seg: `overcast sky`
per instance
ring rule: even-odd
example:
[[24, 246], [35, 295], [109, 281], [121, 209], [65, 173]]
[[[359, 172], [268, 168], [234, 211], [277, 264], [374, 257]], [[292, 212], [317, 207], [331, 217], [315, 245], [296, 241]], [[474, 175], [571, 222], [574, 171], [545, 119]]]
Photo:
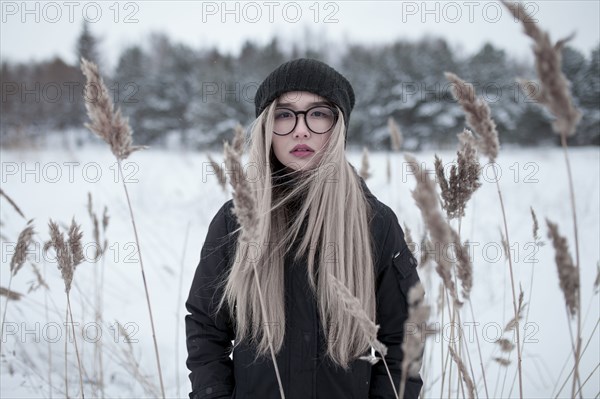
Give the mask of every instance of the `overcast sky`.
[[[71, 63], [75, 61], [75, 43], [84, 18], [88, 20], [93, 34], [102, 39], [101, 49], [104, 60], [110, 67], [114, 66], [120, 52], [131, 44], [143, 44], [151, 31], [164, 32], [176, 41], [185, 43], [195, 48], [216, 45], [220, 50], [236, 53], [247, 38], [262, 43], [277, 35], [281, 43], [304, 38], [306, 30], [313, 32], [312, 40], [360, 43], [387, 43], [399, 38], [416, 39], [427, 35], [442, 36], [464, 53], [472, 53], [488, 41], [519, 58], [530, 57], [531, 41], [523, 35], [521, 27], [497, 1], [356, 1], [314, 2], [261, 1], [251, 2], [191, 1], [109, 1], [85, 2], [71, 1], [41, 2], [1, 1], [0, 49], [2, 60], [19, 61], [47, 59], [56, 55]], [[524, 2], [542, 27], [549, 31], [553, 41], [576, 32], [575, 39], [570, 43], [587, 54], [600, 40], [600, 2], [596, 0], [551, 0]]]

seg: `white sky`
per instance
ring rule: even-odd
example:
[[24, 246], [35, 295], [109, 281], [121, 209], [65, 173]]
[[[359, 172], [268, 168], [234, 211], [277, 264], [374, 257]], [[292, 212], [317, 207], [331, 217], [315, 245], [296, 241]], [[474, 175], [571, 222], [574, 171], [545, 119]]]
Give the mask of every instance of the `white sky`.
[[[385, 43], [400, 38], [415, 39], [428, 35], [443, 36], [452, 45], [467, 53], [473, 53], [487, 40], [518, 58], [530, 57], [530, 40], [523, 35], [521, 27], [498, 1], [373, 1], [299, 2], [277, 1], [235, 2], [209, 1], [103, 1], [90, 2], [70, 1], [43, 2], [1, 1], [0, 49], [2, 60], [21, 61], [47, 59], [57, 54], [68, 62], [75, 62], [74, 48], [83, 18], [89, 19], [92, 33], [102, 39], [101, 49], [104, 61], [112, 68], [119, 54], [128, 45], [143, 44], [149, 33], [155, 31], [166, 32], [174, 41], [187, 43], [195, 48], [216, 45], [219, 49], [230, 52], [237, 52], [241, 43], [247, 39], [264, 42], [276, 34], [283, 40], [303, 40], [306, 30], [313, 31], [312, 40], [325, 40], [334, 42]], [[552, 0], [524, 2], [543, 28], [549, 31], [554, 41], [575, 32], [577, 37], [570, 43], [587, 54], [600, 40], [600, 2], [596, 0]]]

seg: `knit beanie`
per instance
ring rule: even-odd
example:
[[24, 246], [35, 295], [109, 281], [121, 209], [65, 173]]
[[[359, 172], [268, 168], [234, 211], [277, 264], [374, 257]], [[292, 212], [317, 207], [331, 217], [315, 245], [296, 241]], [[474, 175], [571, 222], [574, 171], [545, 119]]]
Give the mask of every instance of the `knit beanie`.
[[283, 63], [268, 75], [258, 88], [254, 101], [256, 117], [277, 98], [284, 93], [292, 91], [306, 91], [316, 94], [337, 105], [342, 111], [347, 130], [351, 112], [355, 103], [355, 97], [353, 89], [348, 80], [336, 70], [323, 62], [314, 59], [300, 58]]

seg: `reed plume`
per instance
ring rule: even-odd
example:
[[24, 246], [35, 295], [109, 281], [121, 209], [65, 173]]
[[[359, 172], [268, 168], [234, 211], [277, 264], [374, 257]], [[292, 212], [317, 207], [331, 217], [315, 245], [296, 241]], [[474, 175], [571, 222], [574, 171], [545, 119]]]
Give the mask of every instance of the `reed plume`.
[[390, 134], [391, 143], [392, 151], [399, 152], [402, 146], [403, 140], [403, 136], [398, 125], [392, 117], [388, 117], [388, 127]]
[[[25, 262], [26, 261], [29, 247], [31, 245], [33, 236], [35, 232], [32, 224], [34, 220], [29, 220], [24, 229], [19, 234], [14, 254], [12, 256], [10, 264], [10, 275], [7, 289], [6, 287], [7, 292], [11, 292], [11, 286], [13, 277], [19, 272]], [[7, 300], [4, 306], [4, 310], [2, 320], [0, 326], [0, 354], [4, 340], [4, 336], [3, 334], [7, 311], [8, 304], [11, 296], [6, 295]]]
[[[252, 242], [256, 242], [255, 238], [257, 230], [260, 226], [260, 221], [256, 213], [256, 201], [248, 180], [245, 178], [241, 163], [241, 158], [243, 147], [239, 144], [241, 140], [239, 138], [240, 134], [238, 129], [232, 145], [226, 142], [224, 145], [224, 156], [227, 169], [234, 172], [230, 179], [230, 183], [233, 189], [233, 211], [241, 228], [240, 234], [238, 239], [242, 245], [239, 247], [244, 248], [248, 251]], [[280, 393], [282, 399], [286, 399], [275, 354], [269, 323], [265, 323], [265, 331], [267, 335], [271, 357], [273, 362]], [[256, 262], [249, 262], [251, 265], [255, 283], [257, 287], [263, 320], [268, 320], [262, 289], [257, 275], [256, 266]], [[250, 267], [247, 263], [244, 271]]]
[[524, 301], [524, 293], [521, 287], [520, 292], [518, 300], [518, 310], [517, 315], [512, 318], [506, 325], [504, 328], [504, 333], [514, 330], [518, 328], [519, 322], [523, 319], [524, 311], [527, 305]]
[[32, 281], [32, 282], [28, 290], [28, 293], [33, 292], [42, 287], [43, 287], [47, 290], [49, 290], [50, 289], [47, 283], [43, 277], [38, 267], [33, 263], [31, 263], [32, 268], [36, 279]]
[[[452, 89], [453, 94], [466, 113], [467, 123], [478, 135], [474, 140], [480, 152], [488, 157], [490, 163], [494, 163], [499, 151], [498, 133], [488, 105], [484, 99], [475, 95], [475, 90], [472, 84], [466, 82], [453, 73], [446, 72], [444, 76], [453, 84]], [[496, 169], [493, 168], [497, 192], [502, 213], [503, 225], [504, 230], [505, 246], [510, 248], [507, 218]], [[513, 305], [513, 312], [518, 324], [518, 314], [515, 281], [511, 256], [509, 251], [507, 255], [509, 267]], [[518, 362], [519, 390], [520, 398], [523, 398], [522, 363], [522, 356], [520, 346], [520, 330], [517, 324], [516, 332], [517, 336]], [[463, 140], [473, 142], [473, 139], [467, 136], [463, 136]]]
[[0, 287], [0, 296], [3, 296], [7, 298], [7, 300], [9, 299], [16, 300], [20, 300], [23, 295], [15, 291], [2, 287]]
[[561, 69], [562, 59], [561, 51], [564, 46], [573, 36], [568, 37], [552, 44], [548, 33], [540, 29], [521, 3], [502, 1], [515, 18], [519, 20], [522, 24], [526, 35], [534, 40], [533, 50], [535, 57], [535, 66], [539, 81], [539, 85], [534, 82], [520, 81], [522, 86], [533, 84], [537, 89], [533, 95], [533, 99], [547, 108], [556, 118], [553, 124], [554, 131], [564, 137], [569, 137], [574, 135], [582, 114], [574, 105], [570, 93], [570, 83]]
[[164, 398], [165, 394], [159, 353], [148, 287], [146, 280], [141, 247], [130, 199], [123, 173], [122, 161], [135, 151], [145, 148], [144, 146], [132, 146], [132, 132], [127, 119], [122, 116], [120, 109], [115, 110], [105, 85], [96, 65], [82, 58], [81, 63], [81, 68], [86, 78], [86, 94], [94, 87], [97, 93], [95, 101], [85, 101], [86, 109], [91, 122], [84, 125], [108, 143], [117, 161], [119, 173], [126, 197], [140, 261], [140, 266], [150, 321], [162, 397]]
[[[418, 376], [421, 365], [425, 341], [428, 336], [425, 331], [431, 331], [432, 327], [427, 325], [431, 310], [430, 306], [425, 304], [424, 294], [425, 294], [422, 284], [418, 282], [408, 290], [408, 317], [405, 322], [403, 331], [411, 331], [411, 334], [405, 334], [402, 345], [403, 356], [401, 378], [398, 398], [403, 398], [407, 376]], [[409, 330], [408, 326], [413, 327]]]
[[539, 230], [539, 225], [537, 217], [533, 208], [534, 207], [530, 207], [531, 214], [533, 222], [533, 232], [532, 230], [534, 241], [535, 239], [536, 243], [540, 241]]
[[566, 238], [560, 235], [558, 225], [546, 219], [548, 230], [548, 236], [552, 241], [555, 252], [555, 260], [558, 272], [560, 287], [565, 299], [565, 302], [571, 316], [576, 316], [579, 304], [579, 270], [575, 266], [569, 251]]
[[365, 180], [369, 179], [371, 177], [369, 161], [369, 155], [367, 147], [363, 147], [362, 159], [361, 164], [361, 168], [359, 172], [359, 175]]
[[[80, 230], [80, 226], [76, 224], [74, 218], [67, 234], [66, 241], [63, 234], [60, 230], [58, 224], [51, 220], [49, 222], [50, 239], [44, 246], [45, 251], [53, 247], [56, 253], [57, 266], [61, 273], [65, 286], [65, 290], [67, 298], [67, 316], [65, 321], [68, 325], [68, 318], [70, 317], [75, 350], [78, 364], [81, 396], [84, 398], [83, 380], [83, 373], [77, 343], [70, 299], [70, 292], [75, 270], [78, 265], [84, 260], [82, 249], [81, 240], [83, 234]], [[66, 367], [66, 347], [65, 345], [65, 369]], [[65, 382], [65, 386], [69, 385]]]
[[456, 75], [447, 71], [444, 76], [453, 84], [452, 89], [453, 95], [465, 111], [467, 119], [467, 123], [477, 134], [475, 141], [480, 152], [488, 157], [491, 163], [495, 162], [499, 149], [498, 134], [495, 123], [491, 117], [491, 113], [488, 104], [481, 98], [476, 96], [474, 86], [465, 82]]
[[511, 363], [509, 359], [502, 358], [498, 357], [495, 357], [494, 360], [495, 361], [500, 365], [504, 367], [508, 367]]
[[500, 338], [502, 339], [498, 339], [496, 342], [499, 346], [502, 352], [510, 352], [514, 349], [515, 345], [509, 340], [505, 338]]
[[469, 375], [467, 368], [464, 363], [460, 357], [450, 345], [449, 347], [450, 353], [452, 358], [459, 368], [461, 374], [464, 382], [465, 382], [470, 399], [472, 399], [475, 397], [474, 390], [474, 386], [473, 381]]
[[234, 137], [232, 142], [232, 146], [235, 152], [242, 154], [244, 150], [245, 140], [245, 135], [243, 126], [240, 124], [238, 122], [234, 128]]
[[[443, 217], [438, 207], [438, 200], [434, 182], [429, 177], [426, 171], [421, 169], [415, 158], [410, 155], [406, 154], [405, 158], [414, 170], [417, 183], [416, 189], [412, 191], [412, 195], [417, 205], [421, 211], [422, 217], [430, 234], [435, 248], [447, 248], [453, 244], [453, 239], [450, 227]], [[456, 304], [462, 304], [459, 300], [454, 282], [452, 278], [452, 265], [445, 255], [436, 252], [436, 272], [439, 274], [450, 293]]]
[[456, 274], [461, 282], [462, 288], [462, 295], [465, 300], [469, 300], [471, 291], [473, 284], [473, 268], [471, 259], [469, 253], [468, 243], [462, 244], [459, 235], [454, 229], [450, 229], [450, 230], [454, 244], [454, 251], [456, 258]]
[[[567, 149], [567, 138], [575, 134], [577, 126], [581, 119], [582, 114], [573, 104], [570, 92], [570, 84], [561, 69], [562, 59], [561, 51], [563, 47], [573, 36], [560, 40], [553, 45], [547, 32], [540, 29], [521, 3], [510, 3], [504, 0], [503, 3], [513, 15], [517, 19], [522, 23], [525, 34], [532, 38], [534, 42], [533, 49], [535, 60], [535, 66], [540, 85], [530, 82], [520, 81], [520, 85], [539, 87], [532, 97], [539, 103], [547, 108], [556, 118], [552, 125], [555, 132], [559, 134], [567, 172], [574, 232], [577, 279], [581, 276], [579, 272], [580, 264], [578, 229], [575, 195], [569, 157]], [[579, 365], [581, 350], [581, 304], [578, 299], [576, 348], [574, 353], [575, 361], [575, 371], [573, 375], [572, 396], [575, 396], [576, 383], [579, 379]], [[580, 287], [581, 285], [579, 279], [576, 288], [578, 292], [577, 297], [581, 296]]]
[[22, 211], [21, 210], [12, 198], [9, 196], [0, 188], [0, 196], [5, 198], [17, 213], [24, 219], [26, 219]]
[[329, 272], [329, 277], [332, 286], [344, 306], [344, 308], [351, 316], [357, 320], [361, 329], [373, 348], [385, 357], [387, 354], [387, 347], [377, 339], [377, 335], [379, 328], [368, 316], [361, 303], [343, 283], [332, 274]]
[[223, 169], [220, 165], [220, 164], [213, 160], [214, 159], [208, 153], [207, 156], [209, 163], [215, 172], [218, 180], [219, 184], [223, 190], [224, 191], [226, 191], [227, 183], [225, 171]]
[[416, 245], [418, 245], [414, 241], [412, 237], [412, 233], [408, 226], [404, 223], [403, 222], [403, 226], [404, 238], [406, 243], [412, 255], [415, 256], [416, 252]]
[[[124, 160], [133, 152], [145, 148], [144, 146], [133, 146], [132, 132], [128, 122], [128, 118], [123, 117], [120, 109], [115, 110], [107, 88], [99, 72], [97, 65], [83, 58], [81, 60], [81, 69], [86, 78], [85, 92], [87, 96], [85, 104], [91, 122], [84, 125], [110, 145], [111, 150], [117, 159]], [[91, 101], [89, 97], [90, 92], [95, 92], [95, 97]]]
[[461, 143], [461, 147], [457, 152], [457, 165], [451, 166], [449, 177], [446, 178], [442, 161], [436, 154], [435, 159], [434, 166], [443, 201], [442, 206], [446, 211], [448, 219], [464, 217], [466, 205], [473, 194], [481, 185], [479, 181], [480, 171], [480, 167], [474, 144], [474, 139], [471, 132], [466, 129], [458, 135]]

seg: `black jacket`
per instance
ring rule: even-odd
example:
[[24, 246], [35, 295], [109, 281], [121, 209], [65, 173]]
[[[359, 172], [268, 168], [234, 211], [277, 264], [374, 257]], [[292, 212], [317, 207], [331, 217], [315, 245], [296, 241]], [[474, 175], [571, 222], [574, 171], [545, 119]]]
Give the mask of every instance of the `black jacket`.
[[[211, 317], [223, 289], [215, 289], [216, 282], [224, 278], [232, 263], [238, 233], [229, 234], [239, 226], [232, 212], [233, 203], [230, 199], [221, 208], [211, 222], [186, 305], [187, 310], [186, 323], [188, 357], [187, 361], [192, 386], [191, 399], [231, 398], [274, 399], [280, 397], [276, 376], [271, 358], [260, 358], [254, 363], [255, 353], [245, 342], [235, 348], [232, 361], [230, 357], [234, 335], [233, 325], [226, 304], [216, 317]], [[307, 279], [302, 267], [295, 267], [291, 255], [284, 260], [286, 292], [286, 314], [290, 315], [282, 349], [276, 356], [286, 399], [372, 399], [395, 398], [384, 364], [380, 361], [374, 366], [363, 360], [354, 360], [348, 373], [324, 358], [325, 346], [316, 300], [311, 296]], [[397, 389], [400, 381], [401, 345], [403, 337], [403, 324], [407, 317], [406, 295], [410, 286], [419, 280], [415, 260], [405, 242], [403, 232], [393, 211], [374, 197], [361, 179], [361, 184], [375, 212], [369, 226], [374, 245], [376, 280], [378, 339], [388, 347], [386, 359]], [[417, 398], [422, 385], [421, 378], [407, 378], [405, 398]]]

